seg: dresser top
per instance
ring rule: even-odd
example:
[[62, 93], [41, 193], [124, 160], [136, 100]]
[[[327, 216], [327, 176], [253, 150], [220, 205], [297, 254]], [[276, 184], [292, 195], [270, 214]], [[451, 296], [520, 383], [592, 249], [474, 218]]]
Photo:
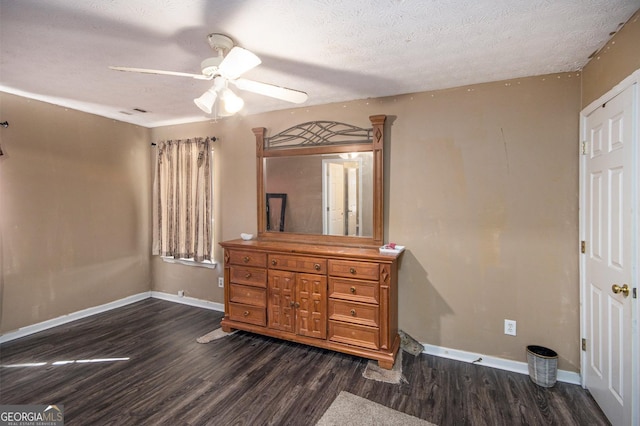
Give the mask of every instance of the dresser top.
[[340, 258], [370, 260], [386, 263], [395, 263], [401, 254], [382, 254], [377, 247], [360, 247], [344, 246], [332, 244], [326, 244], [295, 242], [287, 242], [259, 239], [248, 240], [236, 239], [222, 242], [219, 244], [224, 248], [247, 249], [262, 251], [296, 254], [321, 256], [335, 258]]

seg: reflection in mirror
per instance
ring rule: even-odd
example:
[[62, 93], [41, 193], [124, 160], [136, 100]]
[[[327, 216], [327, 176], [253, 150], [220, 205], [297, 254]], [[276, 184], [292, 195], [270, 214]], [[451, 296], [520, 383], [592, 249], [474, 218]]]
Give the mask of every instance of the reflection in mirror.
[[[286, 208], [284, 212], [283, 231], [292, 233], [371, 237], [373, 232], [373, 152], [360, 152], [348, 154], [324, 154], [264, 158], [264, 182], [266, 194], [286, 194]], [[267, 210], [268, 231], [279, 231], [275, 225], [273, 207]], [[273, 200], [266, 200], [273, 205]]]
[[287, 194], [279, 193], [266, 193], [266, 227], [267, 231], [274, 231], [285, 232], [285, 218]]
[[323, 159], [323, 234], [330, 235], [362, 236], [361, 232], [362, 216], [362, 193], [359, 188], [362, 177], [362, 158], [359, 158], [358, 153], [352, 154], [340, 154], [341, 159]]

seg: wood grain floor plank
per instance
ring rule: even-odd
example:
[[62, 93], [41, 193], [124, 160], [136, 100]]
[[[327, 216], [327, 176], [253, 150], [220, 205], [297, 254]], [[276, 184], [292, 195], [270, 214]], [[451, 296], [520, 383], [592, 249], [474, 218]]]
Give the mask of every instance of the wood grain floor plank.
[[[155, 299], [149, 299], [0, 345], [0, 404], [38, 404], [61, 403], [65, 405], [65, 422], [69, 425], [313, 425], [342, 390], [439, 425], [604, 425], [608, 423], [588, 392], [577, 386], [559, 383], [549, 390], [532, 384], [528, 376], [425, 355], [403, 357], [403, 373], [408, 383], [396, 385], [369, 380], [361, 376], [368, 360], [248, 333], [239, 332], [207, 344], [197, 344], [194, 339], [219, 327], [221, 313]], [[100, 358], [128, 358], [119, 361], [81, 362]], [[40, 366], [10, 367], [23, 363], [46, 363]], [[75, 361], [62, 365], [53, 365], [57, 361]]]

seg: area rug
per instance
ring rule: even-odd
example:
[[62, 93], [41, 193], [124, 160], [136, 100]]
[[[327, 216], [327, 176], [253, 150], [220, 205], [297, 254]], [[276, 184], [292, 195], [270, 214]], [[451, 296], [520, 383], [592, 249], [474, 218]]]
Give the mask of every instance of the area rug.
[[218, 328], [209, 333], [198, 338], [195, 340], [199, 343], [208, 343], [210, 342], [229, 335], [236, 333], [237, 329], [231, 332], [225, 332], [221, 329], [223, 328]]
[[399, 350], [395, 362], [391, 370], [381, 368], [376, 361], [369, 360], [363, 372], [363, 377], [367, 379], [393, 384], [408, 383], [402, 372], [402, 357], [403, 351]]
[[431, 423], [413, 416], [394, 410], [379, 404], [344, 391], [341, 391], [331, 405], [323, 415], [316, 425], [321, 426], [330, 426], [334, 425], [347, 426], [369, 426], [373, 425], [396, 426], [436, 426]]

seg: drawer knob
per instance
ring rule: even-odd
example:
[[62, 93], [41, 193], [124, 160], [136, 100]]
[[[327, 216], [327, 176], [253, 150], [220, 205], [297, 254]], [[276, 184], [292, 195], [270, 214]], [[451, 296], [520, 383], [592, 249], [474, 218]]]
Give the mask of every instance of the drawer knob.
[[249, 256], [245, 256], [243, 259], [244, 263], [248, 263], [250, 260]]
[[314, 269], [318, 271], [321, 269], [321, 265], [319, 263], [315, 263], [314, 265]]
[[351, 309], [350, 313], [351, 313], [352, 316], [356, 316], [356, 312], [355, 309]]
[[244, 311], [243, 314], [243, 316], [247, 317], [249, 315], [249, 311]]
[[356, 269], [352, 267], [351, 267], [349, 271], [351, 274], [355, 274], [356, 273]]
[[249, 279], [251, 277], [251, 273], [246, 273], [245, 278]]
[[297, 302], [295, 302], [295, 308], [299, 308], [300, 306], [301, 305]]
[[356, 288], [352, 286], [351, 288], [350, 286], [350, 292], [353, 294], [355, 294], [356, 290]]
[[276, 259], [273, 259], [271, 262], [271, 264], [274, 266], [278, 264], [276, 263], [278, 263]]
[[291, 300], [290, 305], [291, 307], [295, 307], [295, 303], [292, 301]]

